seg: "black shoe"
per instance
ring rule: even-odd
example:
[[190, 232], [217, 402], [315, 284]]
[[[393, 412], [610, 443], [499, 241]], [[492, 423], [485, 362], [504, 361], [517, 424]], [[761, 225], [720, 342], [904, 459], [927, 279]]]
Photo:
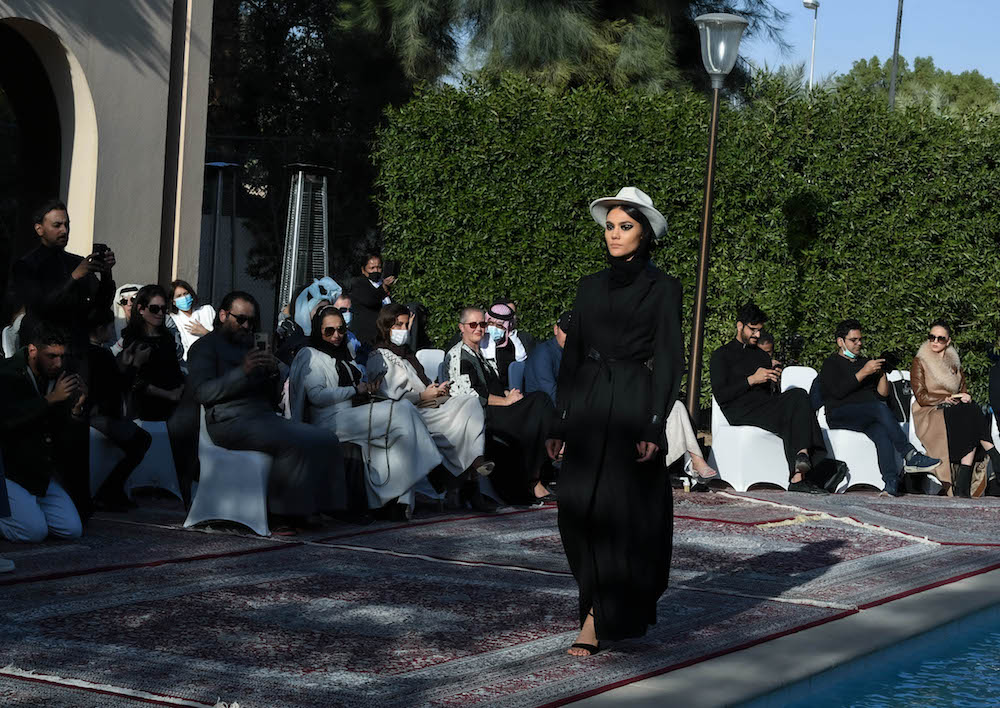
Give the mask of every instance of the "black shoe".
[[705, 482], [701, 481], [697, 481], [695, 484], [690, 487], [690, 493], [708, 493], [712, 491], [709, 485]]
[[799, 474], [806, 475], [813, 469], [809, 455], [805, 453], [798, 453], [793, 467], [793, 474]]
[[831, 493], [827, 490], [817, 486], [805, 480], [802, 480], [798, 482], [791, 482], [788, 487], [788, 491], [821, 495], [827, 495]]

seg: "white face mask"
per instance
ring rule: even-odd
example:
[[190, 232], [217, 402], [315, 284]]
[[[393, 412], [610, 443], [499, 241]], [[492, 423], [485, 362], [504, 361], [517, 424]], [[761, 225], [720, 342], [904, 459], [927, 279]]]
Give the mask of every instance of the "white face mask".
[[403, 346], [409, 341], [409, 330], [398, 330], [394, 329], [390, 331], [390, 339], [393, 344], [397, 346]]
[[345, 311], [341, 313], [345, 321], [345, 325], [349, 327], [352, 321], [353, 315], [351, 311]]
[[493, 325], [488, 325], [487, 332], [491, 339], [495, 342], [499, 341], [504, 338], [506, 333], [504, 329], [500, 327]]

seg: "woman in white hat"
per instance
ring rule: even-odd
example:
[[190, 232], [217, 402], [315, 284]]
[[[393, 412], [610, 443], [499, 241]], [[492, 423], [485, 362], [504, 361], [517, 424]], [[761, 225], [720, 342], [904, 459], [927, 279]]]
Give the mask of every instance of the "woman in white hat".
[[683, 362], [683, 341], [680, 328], [681, 292], [679, 282], [656, 269], [649, 260], [653, 243], [666, 233], [666, 220], [644, 192], [626, 186], [615, 196], [593, 201], [590, 212], [603, 229], [609, 268], [581, 279], [574, 308], [578, 316], [566, 342], [559, 375], [557, 432], [546, 442], [550, 457], [564, 459], [559, 486], [559, 526], [564, 548], [579, 589], [580, 635], [568, 653], [582, 657], [598, 651], [598, 640], [618, 640], [642, 636], [656, 620], [656, 602], [667, 586], [672, 540], [672, 494], [668, 476], [658, 457], [664, 445], [664, 421], [678, 395]]

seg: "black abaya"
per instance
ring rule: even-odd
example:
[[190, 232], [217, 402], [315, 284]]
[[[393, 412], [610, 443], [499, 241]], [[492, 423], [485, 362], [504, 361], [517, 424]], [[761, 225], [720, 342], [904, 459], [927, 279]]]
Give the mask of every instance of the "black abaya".
[[667, 473], [658, 456], [638, 464], [637, 442], [648, 441], [664, 447], [663, 431], [666, 416], [678, 395], [683, 359], [680, 320], [681, 293], [678, 281], [647, 265], [628, 283], [613, 288], [609, 270], [582, 279], [577, 294], [575, 324], [566, 342], [560, 370], [558, 392], [560, 416], [558, 434], [565, 443], [565, 459], [560, 475], [558, 521], [564, 548], [579, 589], [580, 624], [593, 607], [597, 636], [604, 641], [642, 636], [656, 620], [656, 602], [667, 586], [672, 542], [672, 492]]

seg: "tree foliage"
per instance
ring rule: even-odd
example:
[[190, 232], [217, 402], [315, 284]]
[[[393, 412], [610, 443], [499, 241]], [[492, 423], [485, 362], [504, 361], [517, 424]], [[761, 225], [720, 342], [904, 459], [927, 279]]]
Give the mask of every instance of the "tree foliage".
[[765, 36], [780, 43], [785, 15], [766, 0], [738, 0], [728, 3], [699, 0], [346, 0], [340, 4], [346, 14], [345, 25], [379, 34], [397, 53], [406, 74], [414, 80], [436, 80], [456, 66], [463, 43], [474, 54], [482, 78], [508, 72], [520, 73], [545, 86], [559, 90], [598, 82], [616, 88], [629, 86], [655, 94], [684, 81], [700, 86], [705, 80], [694, 17], [705, 12], [728, 10], [741, 13], [750, 21], [747, 36]]
[[[863, 321], [871, 354], [894, 349], [908, 361], [924, 339], [928, 322], [941, 316], [950, 320], [974, 390], [981, 397], [1000, 318], [1000, 278], [995, 267], [1000, 251], [1000, 204], [994, 199], [1000, 119], [991, 115], [965, 120], [946, 119], [926, 107], [890, 112], [880, 95], [849, 89], [803, 97], [780, 80], [761, 75], [750, 85], [747, 103], [724, 109], [721, 125], [706, 338], [708, 353], [732, 336], [736, 306], [753, 298], [768, 312], [778, 339], [797, 332], [805, 338], [804, 362], [816, 366], [833, 348], [832, 330], [838, 321], [851, 315]], [[695, 279], [709, 109], [703, 95], [685, 89], [656, 95], [586, 86], [557, 95], [524, 78], [507, 75], [499, 82], [422, 89], [408, 105], [393, 110], [377, 144], [379, 203], [388, 256], [403, 260], [400, 294], [430, 306], [432, 335], [443, 342], [453, 331], [460, 306], [488, 302], [502, 292], [520, 300], [522, 326], [542, 337], [572, 300], [579, 277], [604, 267], [602, 237], [587, 210], [588, 201], [630, 184], [646, 190], [667, 217], [671, 230], [655, 256], [660, 267], [682, 280], [688, 334]]]
[[[903, 110], [913, 107], [928, 108], [939, 114], [953, 116], [982, 113], [1000, 113], [1000, 85], [975, 70], [956, 74], [936, 67], [932, 57], [916, 57], [911, 68], [905, 58], [900, 57], [897, 84], [896, 106]], [[876, 56], [868, 60], [861, 59], [854, 63], [850, 72], [837, 77], [836, 83], [839, 88], [869, 92], [888, 100], [892, 62], [890, 57], [883, 64]]]

